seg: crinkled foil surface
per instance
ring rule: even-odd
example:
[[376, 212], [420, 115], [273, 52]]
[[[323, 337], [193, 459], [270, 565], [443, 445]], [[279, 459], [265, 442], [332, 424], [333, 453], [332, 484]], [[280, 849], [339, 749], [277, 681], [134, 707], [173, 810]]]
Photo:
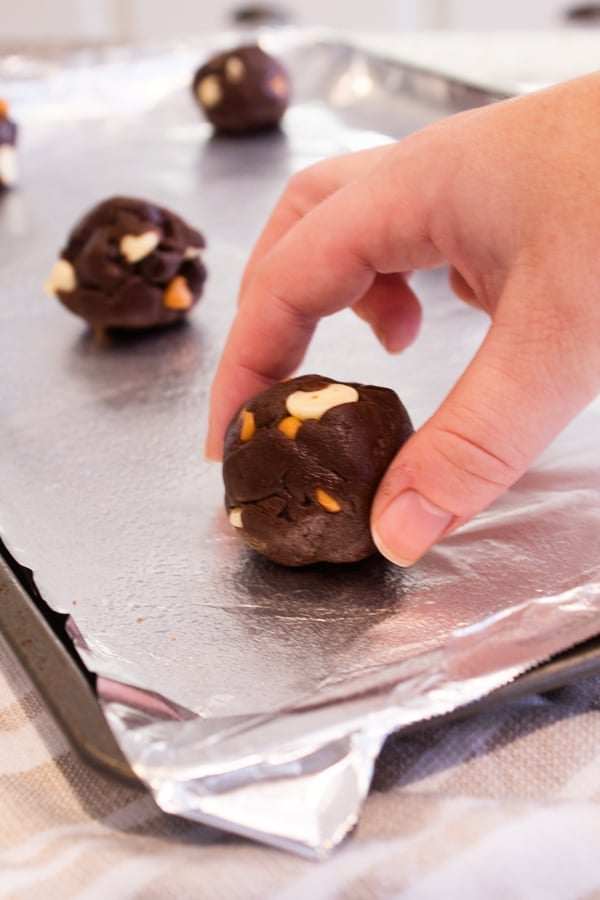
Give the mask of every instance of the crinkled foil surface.
[[[70, 633], [86, 667], [98, 675], [99, 700], [121, 748], [162, 809], [314, 856], [323, 856], [355, 824], [382, 740], [393, 730], [460, 707], [600, 630], [600, 405], [597, 401], [569, 426], [511, 492], [407, 572], [374, 558], [356, 566], [286, 571], [245, 550], [225, 519], [220, 469], [202, 461], [209, 385], [235, 304], [238, 281], [253, 241], [290, 174], [319, 158], [400, 137], [450, 111], [491, 99], [482, 93], [360, 53], [340, 44], [282, 31], [267, 37], [267, 48], [280, 51], [292, 69], [296, 98], [280, 132], [243, 140], [217, 139], [197, 113], [186, 85], [203, 51], [183, 47], [166, 55], [112, 56], [97, 64], [17, 71], [3, 86], [21, 122], [22, 185], [0, 204], [0, 533], [16, 560], [30, 569], [47, 604], [70, 615]], [[144, 335], [114, 336], [101, 344], [40, 287], [72, 223], [93, 204], [114, 193], [138, 195], [169, 206], [206, 233], [209, 282], [187, 326]], [[426, 312], [421, 338], [400, 357], [386, 357], [364, 325], [347, 312], [323, 322], [303, 368], [337, 378], [383, 384], [396, 388], [418, 426], [431, 414], [472, 356], [487, 328], [486, 318], [452, 299], [443, 270], [414, 278]]]

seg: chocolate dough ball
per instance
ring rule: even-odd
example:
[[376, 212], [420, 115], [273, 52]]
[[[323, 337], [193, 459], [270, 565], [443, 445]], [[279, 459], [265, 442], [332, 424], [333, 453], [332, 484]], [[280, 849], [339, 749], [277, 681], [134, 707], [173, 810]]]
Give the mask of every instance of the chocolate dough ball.
[[11, 187], [16, 183], [17, 177], [17, 162], [16, 153], [17, 127], [14, 121], [9, 118], [9, 108], [6, 100], [0, 99], [0, 192]]
[[231, 422], [226, 433], [223, 468], [226, 507], [231, 523], [250, 546], [273, 561], [290, 567], [319, 562], [355, 562], [375, 552], [369, 529], [370, 511], [375, 491], [391, 460], [413, 431], [409, 415], [395, 393], [388, 388], [351, 383], [340, 384], [314, 373], [283, 382], [251, 399]]
[[255, 45], [240, 47], [218, 54], [207, 61], [196, 73], [193, 80], [193, 93], [206, 117], [218, 132], [238, 134], [247, 133], [275, 126], [279, 123], [289, 103], [290, 91], [290, 79], [284, 67], [274, 58]]
[[169, 210], [139, 199], [124, 197], [114, 197], [97, 205], [75, 225], [46, 283], [46, 290], [57, 297], [71, 312], [83, 318], [95, 328], [145, 328], [169, 324], [184, 317], [201, 295], [207, 272], [200, 258], [205, 242], [202, 235]]

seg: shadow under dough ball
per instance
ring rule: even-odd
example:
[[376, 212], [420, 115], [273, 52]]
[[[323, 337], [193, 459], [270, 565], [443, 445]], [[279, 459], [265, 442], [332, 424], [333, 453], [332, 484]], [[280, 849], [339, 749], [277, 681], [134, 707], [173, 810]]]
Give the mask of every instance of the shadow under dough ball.
[[289, 103], [290, 95], [290, 80], [287, 72], [280, 62], [255, 45], [239, 47], [214, 56], [198, 69], [194, 77], [192, 87], [195, 98], [208, 120], [218, 132], [234, 134], [249, 133], [275, 126], [279, 123]]
[[17, 180], [17, 162], [16, 153], [17, 127], [14, 121], [9, 118], [9, 107], [7, 102], [0, 98], [0, 192], [14, 186]]
[[249, 546], [273, 561], [290, 567], [320, 562], [342, 563], [359, 561], [375, 552], [369, 529], [370, 509], [378, 484], [398, 450], [414, 431], [408, 413], [395, 393], [388, 388], [351, 383], [339, 383], [315, 374], [301, 376], [278, 384], [250, 400], [230, 424], [226, 433], [223, 466], [226, 509], [231, 523]]
[[147, 328], [169, 324], [183, 318], [200, 298], [207, 273], [201, 259], [201, 252], [205, 245], [204, 236], [171, 211], [143, 200], [126, 197], [113, 197], [102, 202], [85, 215], [73, 228], [45, 286], [68, 310], [84, 319], [94, 328]]

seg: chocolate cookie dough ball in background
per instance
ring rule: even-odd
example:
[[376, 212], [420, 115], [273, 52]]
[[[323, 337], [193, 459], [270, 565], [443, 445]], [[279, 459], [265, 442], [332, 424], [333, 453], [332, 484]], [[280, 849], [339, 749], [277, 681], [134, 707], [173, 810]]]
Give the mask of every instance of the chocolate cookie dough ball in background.
[[246, 45], [224, 52], [213, 57], [197, 70], [193, 80], [193, 94], [208, 120], [218, 132], [239, 135], [277, 126], [288, 105], [290, 97], [290, 78], [283, 65], [256, 45]]
[[16, 184], [18, 172], [16, 148], [17, 134], [17, 127], [15, 123], [9, 116], [9, 107], [7, 102], [0, 98], [0, 192], [5, 189], [10, 188]]
[[388, 388], [351, 383], [338, 383], [319, 375], [304, 375], [276, 385], [252, 399], [231, 422], [226, 433], [223, 467], [226, 508], [230, 523], [250, 546], [274, 562], [293, 567], [318, 562], [356, 562], [376, 552], [369, 530], [370, 509], [377, 486], [396, 453], [413, 431], [409, 415], [396, 394]]
[[203, 236], [171, 211], [143, 200], [126, 197], [113, 197], [97, 205], [76, 224], [52, 269], [45, 287], [48, 292], [57, 297], [68, 310], [84, 319], [97, 331], [113, 327], [133, 329], [148, 328], [169, 324], [183, 318], [198, 300], [202, 292], [206, 271], [201, 259], [201, 252], [205, 245]]

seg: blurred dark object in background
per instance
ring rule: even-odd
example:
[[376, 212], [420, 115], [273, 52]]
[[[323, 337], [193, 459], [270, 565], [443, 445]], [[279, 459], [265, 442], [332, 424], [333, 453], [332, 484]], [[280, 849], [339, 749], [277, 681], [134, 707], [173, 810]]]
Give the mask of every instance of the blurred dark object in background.
[[565, 17], [569, 23], [580, 25], [587, 25], [600, 26], [600, 4], [595, 3], [589, 4], [581, 4], [568, 8], [565, 13]]
[[293, 17], [289, 10], [274, 6], [255, 4], [239, 6], [231, 11], [230, 16], [231, 21], [236, 25], [259, 26], [281, 26], [291, 24]]

